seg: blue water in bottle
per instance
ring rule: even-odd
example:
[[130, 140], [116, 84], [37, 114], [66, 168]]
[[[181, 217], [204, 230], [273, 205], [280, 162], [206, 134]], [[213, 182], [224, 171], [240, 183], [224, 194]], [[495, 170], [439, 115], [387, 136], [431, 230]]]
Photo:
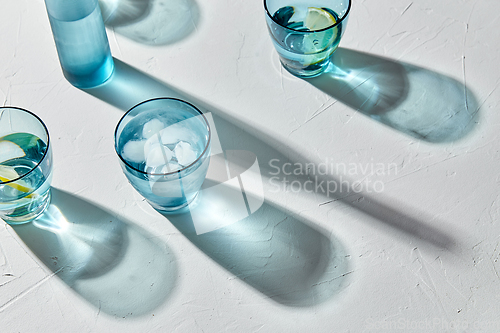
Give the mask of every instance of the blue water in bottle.
[[45, 0], [47, 10], [63, 74], [70, 83], [79, 88], [89, 88], [97, 86], [105, 82], [113, 73], [114, 65], [99, 5], [97, 0]]

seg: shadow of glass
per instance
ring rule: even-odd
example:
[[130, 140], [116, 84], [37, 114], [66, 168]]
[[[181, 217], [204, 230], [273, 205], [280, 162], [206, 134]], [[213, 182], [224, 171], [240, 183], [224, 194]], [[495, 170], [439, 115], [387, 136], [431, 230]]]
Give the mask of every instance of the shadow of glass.
[[[339, 48], [332, 57], [332, 62], [327, 70], [321, 76], [305, 80], [339, 101], [379, 122], [391, 127], [415, 138], [435, 143], [455, 141], [463, 137], [471, 131], [477, 121], [479, 106], [473, 93], [461, 83], [454, 79], [435, 72], [405, 63], [401, 63], [385, 58], [343, 48]], [[312, 117], [324, 112], [324, 108]]]
[[[292, 191], [292, 182], [304, 192], [315, 195], [324, 197], [323, 205], [339, 201], [368, 215], [390, 228], [427, 244], [441, 249], [454, 250], [457, 242], [446, 232], [434, 226], [442, 224], [434, 217], [395, 200], [385, 202], [376, 198], [381, 194], [366, 186], [360, 191], [359, 184], [346, 176], [335, 174], [336, 170], [330, 167], [327, 173], [322, 173], [317, 163], [313, 163], [303, 155], [288, 146], [265, 133], [240, 122], [228, 115], [218, 115], [214, 114], [213, 118], [216, 125], [218, 136], [224, 148], [228, 150], [233, 149], [247, 150], [255, 153], [258, 158], [262, 178], [275, 190], [284, 191]], [[296, 166], [300, 171], [297, 175], [292, 172]], [[209, 111], [217, 112], [213, 108]], [[287, 171], [286, 175], [283, 171]]]
[[198, 6], [194, 0], [99, 0], [99, 2], [104, 22], [107, 27], [112, 29], [117, 33], [137, 42], [149, 45], [166, 45], [176, 42], [185, 38], [195, 30], [200, 18]]
[[28, 224], [13, 226], [14, 231], [40, 260], [64, 282], [86, 300], [104, 313], [119, 317], [133, 317], [147, 314], [165, 302], [174, 289], [177, 272], [175, 257], [165, 245], [154, 242], [154, 237], [135, 226], [121, 221], [115, 216], [91, 203], [56, 188], [52, 188], [52, 201], [45, 213], [33, 222]]
[[[220, 190], [211, 193], [209, 202], [204, 201], [202, 193], [198, 196], [196, 207], [185, 208], [180, 214], [165, 214], [166, 218], [195, 245], [216, 262], [233, 274], [276, 302], [289, 306], [310, 306], [330, 299], [345, 286], [349, 272], [345, 249], [340, 242], [330, 237], [325, 236], [325, 232], [311, 226], [310, 222], [302, 220], [281, 208], [266, 201], [253, 214], [249, 212], [244, 219], [228, 222], [231, 218], [229, 213], [237, 197], [241, 195], [241, 189], [233, 188], [223, 181], [209, 176], [220, 174], [220, 170], [213, 170], [216, 158], [212, 156], [207, 178], [202, 188], [209, 188], [216, 182]], [[84, 90], [95, 96], [125, 111], [138, 101], [155, 96], [185, 97], [148, 76], [115, 59], [116, 65], [115, 73], [110, 82], [101, 87]], [[214, 225], [221, 225], [201, 234], [197, 233], [193, 220], [197, 216], [209, 216]], [[250, 193], [246, 192], [246, 202], [258, 202], [259, 198], [252, 199]], [[242, 169], [247, 169], [248, 165], [241, 165]]]
[[[304, 221], [279, 207], [266, 202], [254, 213], [234, 223], [229, 224], [223, 221], [229, 217], [220, 214], [221, 210], [229, 211], [232, 197], [241, 194], [235, 189], [228, 188], [220, 198], [210, 198], [210, 204], [218, 200], [222, 206], [202, 205], [204, 198], [202, 192], [197, 200], [199, 205], [194, 205], [180, 213], [164, 215], [168, 220], [189, 240], [212, 259], [234, 275], [271, 299], [286, 306], [304, 307], [318, 304], [330, 299], [348, 285], [349, 265], [345, 249], [338, 240], [325, 236], [325, 231], [312, 227], [310, 222]], [[213, 223], [226, 226], [201, 234], [196, 232], [194, 216], [207, 215], [213, 218]]]
[[[120, 61], [115, 58], [115, 71], [112, 77], [104, 84], [95, 88], [82, 90], [122, 110], [127, 110], [136, 104], [144, 100], [156, 97], [174, 97], [189, 101], [201, 109], [212, 113], [218, 136], [224, 150], [244, 150], [252, 152], [257, 155], [263, 180], [268, 181], [277, 176], [280, 183], [286, 176], [289, 183], [297, 180], [302, 188], [306, 188], [306, 183], [312, 180], [310, 175], [305, 174], [295, 175], [277, 175], [274, 166], [278, 160], [280, 170], [285, 163], [299, 164], [305, 166], [311, 163], [306, 156], [296, 151], [280, 139], [251, 126], [248, 122], [238, 119], [231, 114], [213, 107], [209, 104], [152, 77]], [[428, 245], [444, 249], [452, 250], [455, 246], [455, 240], [447, 233], [434, 226], [436, 223], [435, 218], [392, 199], [387, 202], [375, 199], [374, 195], [364, 192], [360, 192], [345, 184], [339, 176], [333, 173], [323, 175], [315, 175], [313, 181], [328, 182], [337, 184], [334, 190], [328, 190], [324, 187], [315, 188], [314, 195], [324, 196], [327, 204], [331, 202], [339, 201], [361, 211], [394, 230], [419, 240]]]

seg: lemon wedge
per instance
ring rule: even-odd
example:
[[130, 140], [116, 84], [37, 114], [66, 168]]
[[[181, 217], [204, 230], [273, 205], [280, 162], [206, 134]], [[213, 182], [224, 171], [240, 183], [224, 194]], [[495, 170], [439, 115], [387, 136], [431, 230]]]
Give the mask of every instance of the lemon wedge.
[[2, 163], [11, 159], [23, 157], [25, 156], [25, 152], [16, 144], [10, 141], [0, 139], [0, 163]]
[[333, 25], [337, 22], [334, 16], [329, 12], [323, 9], [314, 7], [309, 7], [304, 23], [305, 27], [312, 31], [321, 30]]
[[[16, 158], [20, 158], [25, 156], [25, 152], [16, 144], [10, 141], [4, 140], [0, 137], [0, 163]], [[8, 182], [12, 180], [16, 179], [20, 177], [14, 168], [10, 166], [0, 165], [0, 182]], [[33, 189], [23, 181], [21, 180], [14, 183], [8, 183], [7, 185], [21, 192], [27, 193], [32, 192]], [[30, 197], [34, 194], [31, 194], [26, 197]]]
[[[0, 165], [0, 181], [3, 182], [8, 182], [15, 179], [19, 178], [19, 174], [17, 173], [13, 167], [8, 166]], [[27, 193], [32, 192], [33, 189], [24, 181], [20, 180], [14, 183], [9, 183], [5, 184], [21, 192]], [[34, 195], [32, 194], [31, 194], [26, 197], [30, 198]]]

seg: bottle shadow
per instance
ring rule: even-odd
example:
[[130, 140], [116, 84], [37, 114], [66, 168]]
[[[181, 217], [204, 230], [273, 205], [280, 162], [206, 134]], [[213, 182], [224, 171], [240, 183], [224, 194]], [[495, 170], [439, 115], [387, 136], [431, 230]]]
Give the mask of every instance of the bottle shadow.
[[52, 188], [52, 201], [44, 214], [32, 222], [27, 224], [12, 226], [14, 230], [22, 240], [40, 260], [47, 267], [84, 299], [104, 313], [118, 317], [134, 317], [147, 314], [164, 303], [174, 290], [177, 273], [175, 256], [165, 245], [154, 242], [154, 237], [136, 226], [122, 221], [105, 210], [87, 201], [56, 188]]
[[[476, 98], [472, 92], [463, 84], [452, 78], [429, 70], [405, 63], [398, 62], [385, 58], [340, 47], [333, 55], [328, 69], [322, 74], [317, 77], [305, 80], [330, 96], [373, 119], [415, 138], [434, 143], [455, 141], [467, 135], [473, 129], [479, 115], [479, 107]], [[322, 109], [313, 116], [314, 117], [326, 110]]]
[[137, 42], [148, 45], [165, 45], [174, 43], [185, 38], [195, 30], [200, 18], [199, 8], [195, 0], [99, 0], [102, 14], [105, 25], [117, 33]]

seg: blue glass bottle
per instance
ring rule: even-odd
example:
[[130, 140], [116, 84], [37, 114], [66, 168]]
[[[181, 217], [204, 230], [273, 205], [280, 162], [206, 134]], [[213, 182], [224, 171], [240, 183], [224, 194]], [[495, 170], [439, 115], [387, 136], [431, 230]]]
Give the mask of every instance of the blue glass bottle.
[[97, 86], [109, 79], [114, 69], [114, 65], [99, 5], [98, 0], [45, 0], [47, 10], [61, 66], [65, 77], [74, 86], [80, 88], [89, 88]]

